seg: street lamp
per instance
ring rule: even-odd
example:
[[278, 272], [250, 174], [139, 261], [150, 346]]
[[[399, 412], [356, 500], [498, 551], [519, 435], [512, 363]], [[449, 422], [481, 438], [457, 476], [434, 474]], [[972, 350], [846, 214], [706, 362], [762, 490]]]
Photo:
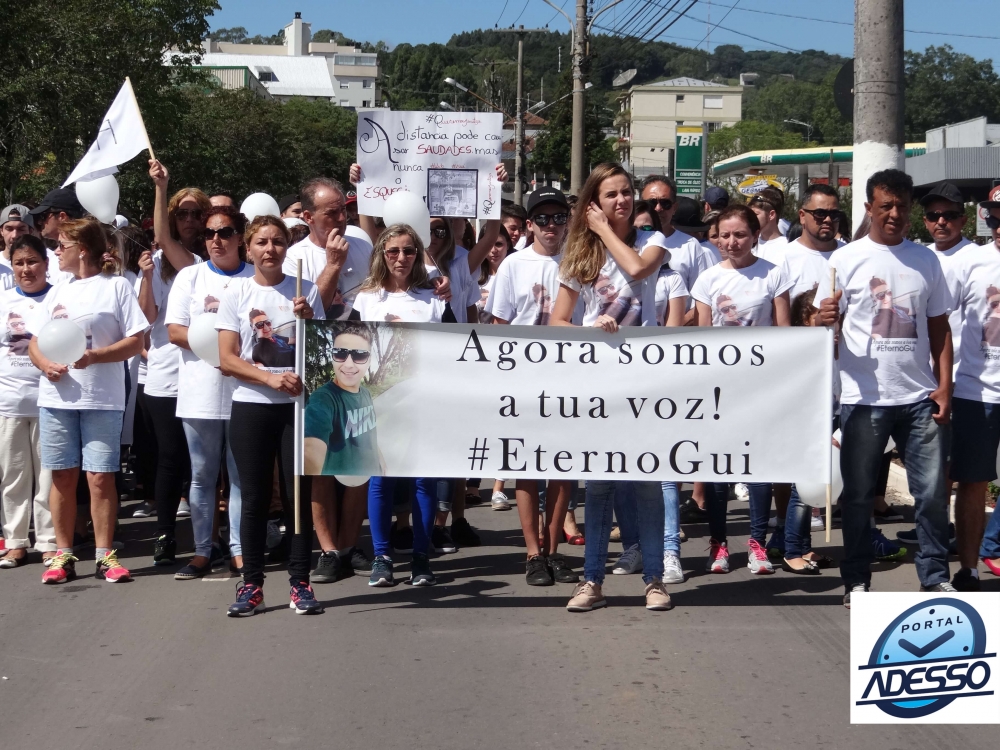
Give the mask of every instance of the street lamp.
[[444, 110], [455, 111], [455, 109], [453, 106], [442, 100], [439, 104], [439, 108]]
[[500, 107], [477, 94], [451, 77], [446, 77], [444, 80], [445, 83], [454, 87], [465, 93], [467, 93], [478, 99], [489, 107], [500, 112], [510, 119], [514, 119], [513, 116], [506, 112]]
[[[573, 95], [573, 92], [571, 92], [548, 104], [543, 103], [545, 102], [540, 102], [534, 106], [538, 106], [538, 104], [544, 105], [534, 113], [536, 114], [548, 108]], [[593, 82], [587, 82], [584, 87], [585, 90], [593, 87]], [[529, 111], [535, 110], [533, 106]]]
[[807, 135], [806, 138], [807, 142], [811, 142], [811, 134], [813, 127], [813, 125], [794, 119], [786, 119], [782, 122], [786, 123], [799, 125], [805, 127], [807, 131]]

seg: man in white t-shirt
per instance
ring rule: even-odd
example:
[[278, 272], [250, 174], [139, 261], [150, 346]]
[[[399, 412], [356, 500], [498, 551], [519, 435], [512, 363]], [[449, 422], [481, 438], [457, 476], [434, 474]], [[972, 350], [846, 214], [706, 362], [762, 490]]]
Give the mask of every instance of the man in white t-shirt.
[[830, 265], [829, 260], [832, 253], [844, 244], [836, 239], [836, 235], [843, 217], [839, 207], [839, 196], [836, 190], [825, 184], [812, 184], [804, 191], [798, 217], [803, 230], [801, 236], [787, 245], [785, 252], [785, 266], [787, 274], [794, 284], [790, 292], [790, 301], [794, 304], [796, 297], [812, 290], [818, 291], [813, 302], [813, 306], [831, 289]]
[[[928, 248], [905, 239], [912, 199], [912, 179], [902, 171], [891, 169], [874, 173], [866, 185], [866, 209], [871, 219], [871, 234], [834, 252], [829, 261], [836, 269], [842, 331], [839, 353], [842, 387], [841, 426], [841, 465], [844, 487], [841, 501], [844, 550], [841, 572], [847, 592], [843, 603], [849, 608], [852, 592], [869, 590], [873, 556], [871, 520], [880, 464], [890, 436], [899, 446], [907, 467], [910, 493], [914, 496], [918, 543], [915, 564], [923, 591], [942, 592], [955, 591], [949, 580], [946, 474], [946, 433], [950, 415], [952, 371], [952, 349], [948, 318], [953, 302], [938, 261]], [[821, 316], [828, 312], [829, 302], [820, 305]]]
[[[700, 274], [710, 266], [709, 258], [697, 240], [674, 227], [674, 217], [677, 206], [677, 192], [675, 183], [670, 178], [660, 175], [649, 175], [643, 181], [641, 187], [641, 198], [651, 204], [661, 223], [661, 232], [667, 241], [666, 247], [669, 252], [669, 267], [680, 275], [686, 287], [691, 289]], [[694, 302], [689, 298], [689, 309], [685, 318], [685, 325], [696, 325]]]
[[761, 230], [755, 252], [757, 256], [765, 259], [778, 266], [782, 264], [786, 247], [788, 242], [780, 228], [779, 223], [784, 206], [784, 197], [781, 191], [773, 187], [766, 187], [752, 197], [748, 204], [757, 216], [761, 226]]

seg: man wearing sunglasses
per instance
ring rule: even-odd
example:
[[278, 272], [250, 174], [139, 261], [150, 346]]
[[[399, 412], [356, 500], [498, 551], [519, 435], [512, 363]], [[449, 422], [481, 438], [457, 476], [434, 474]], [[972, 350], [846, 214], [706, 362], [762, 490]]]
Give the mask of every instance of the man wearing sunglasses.
[[843, 219], [839, 206], [839, 195], [835, 189], [825, 184], [811, 184], [803, 193], [798, 216], [803, 230], [801, 236], [788, 244], [785, 254], [785, 263], [789, 276], [794, 284], [790, 292], [790, 300], [812, 290], [828, 291], [830, 287], [830, 266], [829, 259], [833, 252], [845, 244], [837, 239], [836, 235]]
[[[692, 288], [700, 273], [708, 269], [712, 264], [712, 257], [703, 250], [698, 240], [675, 227], [673, 222], [677, 204], [677, 193], [675, 184], [670, 178], [660, 175], [649, 175], [641, 183], [641, 198], [651, 204], [661, 223], [661, 231], [667, 241], [665, 246], [668, 251], [669, 267], [680, 275], [688, 289]], [[689, 310], [685, 318], [685, 325], [696, 325], [693, 299], [689, 298]]]
[[58, 188], [49, 192], [35, 208], [30, 212], [35, 228], [42, 237], [53, 242], [58, 240], [61, 225], [70, 220], [82, 218], [85, 212], [72, 188]]

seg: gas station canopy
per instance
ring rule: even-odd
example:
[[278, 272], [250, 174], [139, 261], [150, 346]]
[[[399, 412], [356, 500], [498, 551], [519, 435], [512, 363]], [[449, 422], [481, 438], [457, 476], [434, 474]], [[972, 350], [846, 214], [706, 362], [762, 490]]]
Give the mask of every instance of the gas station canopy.
[[[797, 149], [784, 149], [748, 152], [715, 163], [712, 171], [714, 178], [762, 175], [768, 175], [810, 181], [821, 180], [825, 182], [829, 179], [831, 164], [836, 165], [839, 176], [838, 184], [845, 185], [844, 178], [849, 181], [852, 175], [853, 157], [853, 146], [839, 146]], [[911, 143], [905, 145], [905, 157], [917, 156], [926, 153], [926, 143]]]

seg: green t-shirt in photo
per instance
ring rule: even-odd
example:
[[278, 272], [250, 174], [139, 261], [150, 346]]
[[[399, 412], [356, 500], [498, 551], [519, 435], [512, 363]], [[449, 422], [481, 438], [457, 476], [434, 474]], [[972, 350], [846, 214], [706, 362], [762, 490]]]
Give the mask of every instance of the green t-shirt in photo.
[[377, 442], [376, 416], [371, 393], [363, 385], [357, 394], [344, 390], [334, 382], [329, 382], [310, 395], [304, 416], [305, 437], [321, 439], [327, 446], [327, 452], [322, 471], [323, 475], [346, 475], [369, 476], [381, 474]]

